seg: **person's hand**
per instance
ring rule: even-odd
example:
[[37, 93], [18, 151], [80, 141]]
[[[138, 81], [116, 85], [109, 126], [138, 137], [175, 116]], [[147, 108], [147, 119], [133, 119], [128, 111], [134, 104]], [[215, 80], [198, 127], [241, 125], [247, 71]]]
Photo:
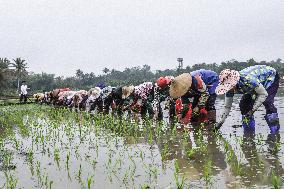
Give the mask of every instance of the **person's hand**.
[[203, 119], [207, 117], [208, 113], [205, 108], [201, 108], [199, 112], [200, 119], [201, 118]]
[[165, 108], [168, 108], [170, 106], [170, 102], [171, 101], [167, 100], [165, 102]]
[[213, 130], [215, 132], [216, 132], [222, 127], [223, 123], [221, 122], [219, 122], [215, 124]]
[[192, 111], [193, 115], [197, 116], [199, 113], [199, 107], [197, 106], [193, 109], [193, 113]]
[[189, 112], [189, 108], [190, 107], [187, 106], [183, 107], [183, 108], [181, 112], [181, 117], [184, 118], [185, 118], [185, 115], [186, 117], [188, 110]]

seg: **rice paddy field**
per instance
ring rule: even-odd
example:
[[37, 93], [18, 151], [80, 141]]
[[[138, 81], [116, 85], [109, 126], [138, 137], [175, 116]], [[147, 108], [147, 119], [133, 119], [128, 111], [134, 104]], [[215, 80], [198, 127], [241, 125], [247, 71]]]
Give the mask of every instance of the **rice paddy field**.
[[[283, 136], [284, 132], [283, 126], [284, 102], [284, 97], [276, 97], [276, 103], [280, 116], [281, 129], [279, 135], [270, 135], [268, 127], [263, 117], [265, 112], [262, 108], [256, 112], [256, 134], [245, 135], [241, 126], [241, 117], [237, 103], [234, 104], [234, 108], [226, 122], [219, 133], [213, 133], [210, 129], [211, 125], [190, 125], [186, 127], [181, 127], [175, 123], [169, 124], [166, 117], [164, 121], [157, 122], [150, 119], [136, 120], [125, 117], [121, 118], [109, 115], [89, 114], [43, 105], [33, 104], [0, 106], [0, 188], [55, 188], [59, 189], [66, 188], [107, 188], [111, 189], [120, 188], [220, 188], [283, 188], [284, 170], [283, 166], [284, 160]], [[221, 111], [222, 103], [219, 99], [216, 107]], [[217, 111], [218, 116], [222, 112]]]

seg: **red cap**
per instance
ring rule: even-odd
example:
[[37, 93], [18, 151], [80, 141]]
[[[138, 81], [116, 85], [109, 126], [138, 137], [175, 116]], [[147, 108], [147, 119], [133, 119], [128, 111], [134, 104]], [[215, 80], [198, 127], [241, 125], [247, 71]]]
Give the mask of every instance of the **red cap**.
[[156, 82], [159, 87], [162, 88], [166, 87], [168, 83], [167, 79], [164, 77], [160, 77]]

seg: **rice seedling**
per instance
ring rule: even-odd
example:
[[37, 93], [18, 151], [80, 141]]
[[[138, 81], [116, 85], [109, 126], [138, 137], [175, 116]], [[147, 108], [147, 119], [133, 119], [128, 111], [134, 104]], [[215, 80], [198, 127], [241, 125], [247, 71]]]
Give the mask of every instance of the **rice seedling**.
[[129, 170], [128, 168], [125, 172], [122, 180], [124, 185], [127, 186], [128, 186], [128, 181], [129, 171], [127, 170]]
[[[53, 170], [52, 174], [58, 175], [67, 172], [70, 182], [74, 178], [78, 180], [79, 187], [88, 188], [96, 188], [97, 184], [94, 180], [94, 172], [100, 178], [104, 176], [107, 184], [124, 186], [128, 188], [149, 188], [149, 186], [156, 186], [167, 187], [160, 180], [170, 182], [171, 179], [160, 179], [173, 173], [170, 162], [174, 159], [179, 159], [174, 163], [178, 166], [174, 168], [174, 181], [177, 188], [186, 188], [188, 181], [183, 175], [185, 170], [190, 170], [190, 177], [196, 170], [203, 178], [194, 178], [192, 183], [197, 183], [201, 180], [207, 185], [219, 180], [222, 175], [217, 171], [226, 169], [217, 164], [224, 160], [225, 167], [230, 166], [226, 170], [238, 178], [240, 183], [252, 174], [246, 168], [248, 156], [242, 152], [243, 147], [247, 146], [245, 138], [241, 137], [236, 133], [225, 135], [230, 141], [227, 141], [216, 133], [211, 136], [201, 129], [187, 130], [179, 130], [175, 127], [170, 127], [162, 122], [155, 123], [147, 117], [140, 121], [135, 121], [130, 118], [119, 118], [109, 115], [80, 113], [66, 109], [54, 109], [48, 106], [44, 107], [30, 105], [26, 107], [22, 106], [22, 110], [10, 110], [5, 117], [10, 119], [8, 120], [1, 118], [7, 125], [5, 132], [9, 137], [2, 138], [0, 133], [0, 169], [2, 158], [5, 165], [13, 165], [14, 157], [21, 166], [21, 160], [18, 156], [19, 152], [27, 150], [25, 159], [30, 169], [27, 174], [36, 176], [37, 187], [52, 188], [54, 183], [58, 184], [61, 180], [50, 181], [50, 170]], [[266, 179], [268, 160], [262, 157], [263, 152], [259, 150], [248, 150], [252, 152], [258, 151], [260, 157], [252, 156], [253, 167], [256, 167], [267, 184], [276, 183], [277, 179]], [[12, 149], [17, 153], [2, 157], [1, 153], [5, 148]], [[265, 145], [263, 138], [266, 135], [256, 135], [256, 145]], [[80, 166], [73, 175], [72, 171], [74, 166], [70, 161], [76, 159], [80, 162]], [[237, 143], [236, 149], [231, 147], [230, 142]], [[66, 169], [60, 170], [60, 164], [64, 163]], [[250, 187], [258, 183], [252, 179]], [[276, 147], [281, 148], [281, 142], [277, 142]], [[224, 152], [224, 157], [222, 157], [220, 152]], [[33, 180], [28, 182], [33, 185]], [[147, 185], [143, 184], [147, 179]], [[56, 163], [51, 164], [52, 160]], [[279, 174], [280, 183], [281, 174]]]
[[17, 186], [18, 180], [15, 176], [8, 172], [4, 172], [6, 180], [6, 188], [11, 189], [17, 188]]
[[169, 154], [169, 149], [168, 144], [165, 144], [161, 153], [162, 160], [165, 160], [167, 155]]
[[87, 183], [88, 189], [91, 189], [91, 185], [93, 182], [93, 177], [95, 176], [91, 176], [87, 178]]
[[281, 180], [279, 176], [275, 174], [275, 172], [276, 171], [272, 170], [271, 176], [273, 188], [276, 189], [282, 188], [281, 187]]
[[59, 149], [55, 148], [54, 151], [54, 159], [56, 162], [58, 168], [60, 168], [60, 153]]
[[279, 142], [275, 142], [275, 152], [278, 153], [281, 149], [281, 143]]
[[187, 157], [191, 159], [194, 158], [195, 155], [197, 150], [193, 148], [187, 151]]
[[53, 181], [50, 181], [49, 184], [49, 189], [53, 188], [52, 187]]
[[76, 179], [81, 183], [82, 183], [82, 165], [80, 164], [78, 172], [76, 175]]
[[204, 180], [205, 180], [207, 184], [212, 184], [212, 161], [210, 160], [206, 162], [203, 170]]
[[235, 150], [231, 149], [227, 152], [227, 160], [228, 162], [232, 161], [232, 160], [234, 156], [234, 151]]
[[150, 186], [146, 184], [144, 184], [140, 186], [140, 189], [150, 189]]
[[257, 143], [258, 145], [262, 145], [264, 140], [263, 136], [264, 137], [262, 134], [258, 134], [257, 137]]
[[70, 156], [70, 152], [68, 152], [66, 156], [66, 161], [65, 166], [67, 169], [68, 171], [69, 169], [69, 164]]
[[153, 134], [151, 129], [150, 128], [149, 135], [148, 143], [151, 145], [153, 144]]
[[176, 187], [178, 189], [183, 189], [185, 184], [185, 179], [184, 175], [180, 180], [179, 175], [179, 173], [180, 169], [178, 164], [176, 160], [174, 163], [174, 176]]
[[41, 165], [39, 161], [37, 161], [36, 164], [36, 175], [38, 179], [38, 185], [41, 186], [42, 186], [42, 180], [43, 182], [42, 178], [43, 180], [41, 173]]

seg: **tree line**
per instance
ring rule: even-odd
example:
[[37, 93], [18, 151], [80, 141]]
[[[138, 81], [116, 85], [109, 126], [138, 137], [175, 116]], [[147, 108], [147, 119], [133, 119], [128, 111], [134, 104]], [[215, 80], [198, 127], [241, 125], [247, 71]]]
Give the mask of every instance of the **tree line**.
[[279, 73], [282, 79], [284, 75], [284, 64], [280, 58], [268, 62], [266, 61], [262, 61], [258, 62], [253, 59], [241, 62], [242, 61], [232, 60], [220, 63], [221, 64], [213, 63], [208, 64], [204, 63], [196, 64], [182, 68], [177, 67], [170, 69], [152, 71], [150, 66], [146, 65], [129, 68], [126, 68], [122, 71], [114, 69], [105, 68], [102, 70], [102, 74], [96, 75], [94, 72], [86, 73], [79, 69], [76, 72], [74, 76], [66, 77], [43, 72], [39, 74], [27, 71], [28, 64], [24, 59], [20, 58], [13, 59], [12, 61], [7, 58], [0, 58], [0, 96], [16, 96], [19, 92], [19, 88], [20, 82], [24, 80], [27, 81], [31, 93], [49, 91], [56, 88], [68, 87], [75, 90], [80, 89], [87, 89], [93, 87], [99, 83], [104, 83], [105, 85], [120, 86], [131, 84], [136, 85], [146, 81], [154, 81], [161, 76], [170, 76], [168, 75], [176, 76], [181, 73], [189, 72], [200, 69], [209, 69], [219, 73], [224, 69], [233, 69], [238, 71], [247, 67], [260, 64], [263, 65], [268, 65], [275, 68]]

